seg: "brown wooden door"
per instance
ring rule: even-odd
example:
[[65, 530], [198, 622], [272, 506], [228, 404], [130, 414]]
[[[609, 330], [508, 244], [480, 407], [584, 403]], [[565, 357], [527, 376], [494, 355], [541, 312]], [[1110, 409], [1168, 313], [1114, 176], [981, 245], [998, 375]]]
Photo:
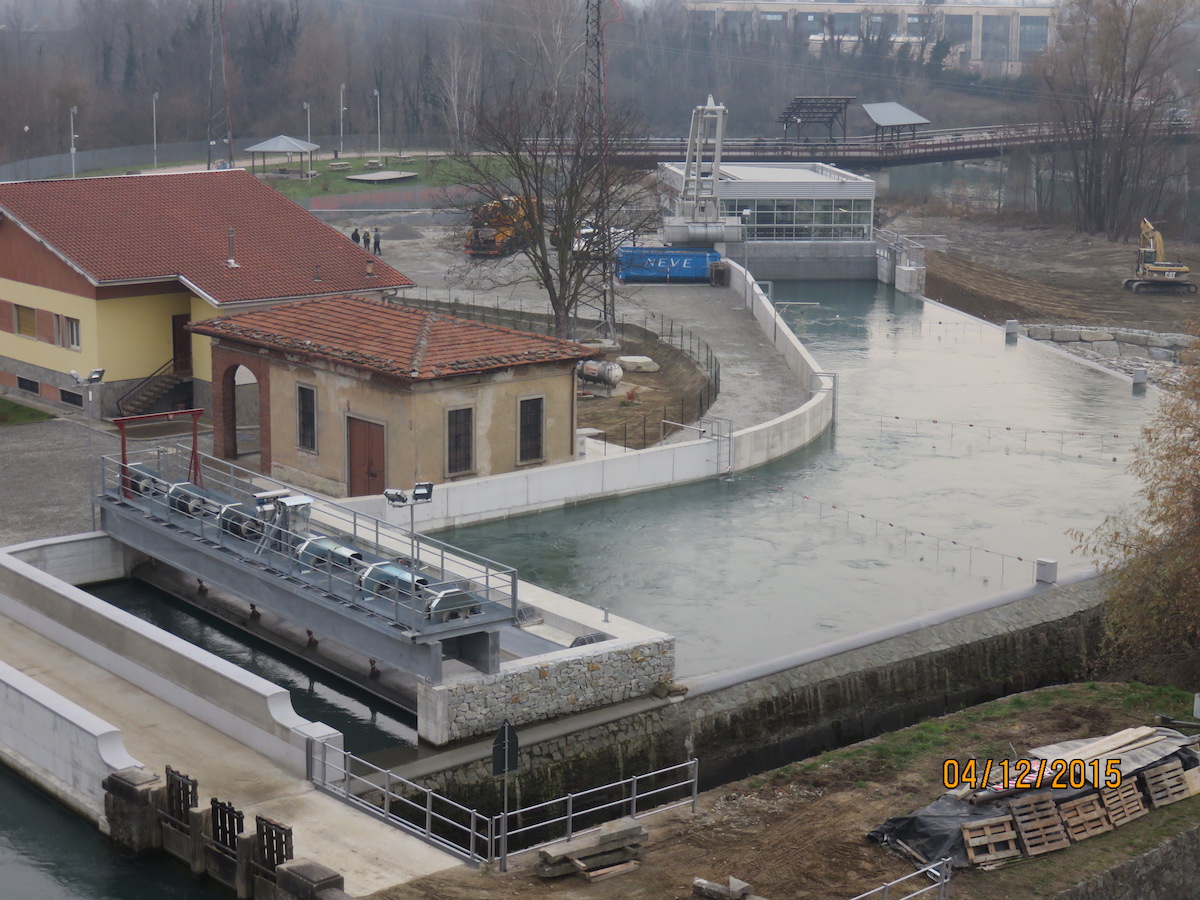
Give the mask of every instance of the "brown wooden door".
[[192, 367], [192, 351], [191, 334], [183, 328], [190, 320], [189, 314], [172, 315], [172, 347], [175, 372], [189, 372]]
[[385, 486], [385, 444], [384, 429], [382, 425], [348, 417], [347, 422], [348, 466], [348, 495], [357, 496], [382, 493]]

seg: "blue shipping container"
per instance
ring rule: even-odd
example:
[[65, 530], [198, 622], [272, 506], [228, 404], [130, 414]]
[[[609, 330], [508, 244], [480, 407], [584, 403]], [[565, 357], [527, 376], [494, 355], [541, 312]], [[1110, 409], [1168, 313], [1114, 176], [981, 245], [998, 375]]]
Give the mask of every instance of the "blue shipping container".
[[709, 265], [722, 257], [714, 250], [701, 250], [655, 247], [643, 247], [623, 246], [616, 250], [616, 277], [627, 282], [709, 282]]

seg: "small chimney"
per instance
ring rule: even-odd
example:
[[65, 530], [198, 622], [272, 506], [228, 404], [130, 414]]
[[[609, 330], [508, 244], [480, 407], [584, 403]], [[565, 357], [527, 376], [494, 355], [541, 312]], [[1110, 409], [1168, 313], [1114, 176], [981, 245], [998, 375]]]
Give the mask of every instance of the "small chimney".
[[225, 264], [229, 268], [235, 268], [239, 267], [234, 255], [234, 243], [235, 229], [231, 225], [228, 230], [228, 257]]
[[315, 267], [315, 272], [313, 280], [315, 282], [322, 282], [321, 264], [317, 264]]
[[365, 277], [370, 278], [376, 277], [374, 270], [374, 259], [367, 261]]

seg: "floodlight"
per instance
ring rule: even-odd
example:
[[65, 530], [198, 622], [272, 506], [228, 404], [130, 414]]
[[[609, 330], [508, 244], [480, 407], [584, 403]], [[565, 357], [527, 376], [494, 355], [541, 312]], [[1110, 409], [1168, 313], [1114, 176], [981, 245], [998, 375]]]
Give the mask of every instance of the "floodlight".
[[102, 381], [106, 370], [102, 368], [96, 368], [91, 371], [87, 379], [87, 383], [92, 384], [98, 383]]
[[408, 502], [408, 496], [401, 490], [397, 489], [386, 489], [382, 492], [384, 497], [391, 505], [402, 505]]
[[74, 379], [77, 385], [80, 385], [84, 383], [84, 381], [82, 377], [77, 371], [73, 369], [69, 371], [69, 375]]
[[413, 502], [427, 502], [431, 501], [434, 486], [432, 482], [422, 482], [414, 484], [412, 491], [412, 498]]

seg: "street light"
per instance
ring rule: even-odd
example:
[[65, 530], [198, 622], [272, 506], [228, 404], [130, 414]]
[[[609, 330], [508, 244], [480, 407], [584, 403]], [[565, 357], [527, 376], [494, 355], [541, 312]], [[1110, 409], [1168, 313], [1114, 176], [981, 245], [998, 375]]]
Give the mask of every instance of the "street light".
[[[311, 110], [309, 101], [303, 101], [302, 106], [306, 114], [306, 120], [307, 126], [306, 137], [307, 141], [311, 146]], [[312, 171], [312, 152], [309, 148], [309, 165], [308, 169], [310, 174]]]
[[434, 484], [430, 482], [419, 482], [414, 484], [411, 490], [408, 494], [399, 489], [386, 489], [382, 492], [385, 499], [392, 506], [400, 506], [407, 505], [410, 513], [410, 536], [412, 543], [412, 547], [410, 568], [414, 576], [419, 575], [420, 570], [419, 547], [419, 540], [415, 528], [415, 505], [431, 502]]
[[152, 95], [152, 110], [153, 132], [153, 164], [154, 168], [158, 168], [157, 145], [157, 118], [156, 107], [159, 96], [159, 92], [155, 91]]
[[70, 145], [71, 175], [72, 179], [76, 177], [76, 151], [75, 140], [77, 136], [74, 132], [74, 117], [78, 111], [77, 106], [72, 106], [69, 111], [70, 115]]
[[340, 86], [339, 99], [339, 156], [344, 156], [344, 113], [346, 109], [344, 105], [344, 94], [346, 86], [343, 82]]
[[380, 101], [380, 92], [377, 87], [372, 91], [376, 100], [377, 112], [377, 155], [382, 161], [381, 140], [381, 124]]
[[68, 372], [78, 386], [87, 386], [87, 392], [85, 412], [85, 422], [88, 428], [87, 441], [87, 459], [89, 499], [92, 529], [96, 529], [96, 520], [94, 499], [96, 494], [95, 487], [92, 442], [92, 427], [86, 420], [91, 417], [91, 413], [93, 406], [93, 393], [94, 385], [101, 383], [106, 370], [102, 368], [94, 368], [86, 378], [73, 369]]

